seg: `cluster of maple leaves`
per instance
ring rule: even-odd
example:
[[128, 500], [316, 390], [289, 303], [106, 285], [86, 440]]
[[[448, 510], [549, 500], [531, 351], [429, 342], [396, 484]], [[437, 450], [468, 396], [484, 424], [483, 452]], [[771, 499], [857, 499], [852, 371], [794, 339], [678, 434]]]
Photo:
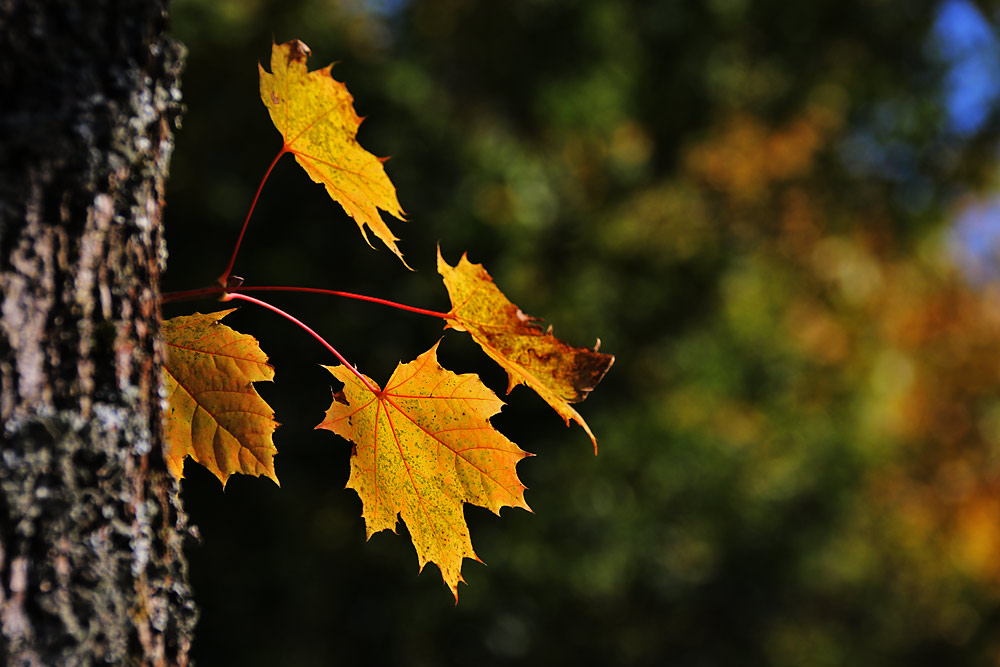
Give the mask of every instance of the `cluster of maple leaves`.
[[[399, 364], [383, 388], [344, 361], [330, 345], [321, 340], [343, 363], [325, 368], [342, 384], [318, 428], [330, 430], [353, 443], [348, 486], [359, 494], [368, 537], [385, 529], [394, 531], [401, 516], [412, 538], [421, 570], [428, 561], [436, 564], [456, 599], [463, 558], [478, 559], [472, 547], [462, 505], [470, 503], [498, 512], [504, 506], [528, 508], [515, 465], [528, 454], [492, 427], [490, 420], [504, 404], [475, 374], [455, 374], [437, 363], [438, 343], [409, 363]], [[171, 318], [162, 323], [168, 351], [164, 376], [170, 402], [165, 415], [167, 468], [179, 480], [188, 456], [225, 482], [236, 472], [275, 480], [274, 412], [254, 389], [253, 382], [273, 380], [274, 371], [254, 338], [231, 329], [220, 322], [231, 310]], [[260, 95], [285, 143], [272, 166], [287, 152], [354, 218], [367, 242], [366, 227], [403, 261], [393, 234], [378, 209], [402, 220], [402, 210], [381, 160], [364, 150], [355, 139], [360, 121], [345, 85], [331, 78], [330, 68], [307, 71], [308, 48], [299, 40], [272, 46], [270, 74], [260, 66]], [[597, 445], [592, 431], [571, 404], [584, 400], [609, 369], [615, 358], [593, 349], [568, 346], [509, 301], [482, 266], [463, 257], [451, 267], [438, 251], [437, 266], [453, 306], [447, 314], [413, 309], [442, 318], [446, 328], [466, 333], [509, 374], [508, 392], [520, 383], [531, 387], [567, 422], [577, 422]], [[230, 278], [236, 251], [218, 286], [193, 292], [218, 293], [223, 301], [242, 300], [261, 304], [290, 318], [319, 339], [318, 334], [282, 311], [244, 293], [253, 290]]]

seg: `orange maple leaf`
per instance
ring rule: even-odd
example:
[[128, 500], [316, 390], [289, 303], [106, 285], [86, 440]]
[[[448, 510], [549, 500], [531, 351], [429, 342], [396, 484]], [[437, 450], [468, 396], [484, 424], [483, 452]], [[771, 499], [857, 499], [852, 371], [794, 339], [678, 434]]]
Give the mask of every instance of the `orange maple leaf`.
[[169, 404], [165, 417], [166, 458], [168, 470], [178, 479], [183, 477], [184, 458], [188, 456], [207, 468], [225, 485], [231, 474], [236, 473], [267, 477], [278, 483], [273, 463], [277, 451], [270, 437], [278, 424], [273, 420], [274, 412], [254, 389], [252, 382], [273, 380], [273, 370], [254, 338], [236, 331], [218, 322], [233, 310], [177, 317], [163, 321], [163, 331], [167, 344], [167, 357], [164, 368], [165, 382]]
[[333, 65], [307, 72], [306, 60], [311, 51], [299, 40], [272, 45], [271, 74], [259, 65], [261, 98], [284, 141], [283, 152], [291, 152], [313, 181], [324, 185], [328, 193], [356, 222], [365, 240], [371, 244], [365, 231], [365, 225], [402, 260], [402, 255], [396, 244], [397, 239], [379, 214], [380, 208], [401, 221], [404, 217], [395, 190], [384, 169], [385, 158], [378, 158], [362, 148], [355, 138], [362, 119], [356, 114], [352, 97], [343, 83], [333, 79], [330, 72]]
[[445, 328], [468, 332], [486, 353], [506, 370], [509, 376], [508, 393], [518, 384], [525, 384], [538, 393], [569, 425], [570, 418], [583, 427], [597, 449], [596, 438], [582, 417], [568, 404], [583, 401], [600, 381], [614, 362], [614, 356], [598, 352], [599, 341], [595, 349], [572, 347], [552, 335], [551, 327], [543, 331], [536, 319], [526, 315], [500, 291], [482, 265], [470, 263], [464, 254], [455, 268], [446, 263], [438, 249], [437, 269], [442, 276], [452, 304]]
[[413, 541], [421, 571], [428, 561], [439, 565], [443, 580], [456, 597], [463, 557], [479, 560], [473, 549], [464, 515], [463, 502], [483, 506], [498, 514], [504, 505], [529, 509], [523, 497], [525, 488], [516, 475], [516, 463], [529, 454], [494, 429], [488, 419], [499, 412], [504, 403], [473, 374], [454, 374], [437, 364], [436, 345], [412, 362], [398, 365], [385, 388], [374, 395], [346, 366], [326, 367], [345, 387], [336, 394], [323, 422], [316, 427], [328, 429], [355, 443], [348, 485], [361, 497], [367, 536], [386, 529], [396, 531], [397, 515], [404, 521]]

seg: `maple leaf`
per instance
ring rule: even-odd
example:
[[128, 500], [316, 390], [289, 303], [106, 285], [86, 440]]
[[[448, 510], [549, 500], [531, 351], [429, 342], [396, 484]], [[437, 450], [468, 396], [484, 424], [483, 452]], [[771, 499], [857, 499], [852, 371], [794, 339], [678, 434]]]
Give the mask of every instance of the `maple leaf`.
[[189, 456], [212, 472], [225, 485], [230, 475], [237, 472], [255, 476], [263, 475], [278, 483], [273, 463], [277, 451], [270, 437], [278, 424], [273, 420], [274, 412], [255, 390], [252, 382], [273, 380], [273, 370], [254, 338], [219, 323], [231, 310], [177, 317], [163, 321], [163, 332], [168, 346], [164, 372], [169, 405], [165, 415], [166, 460], [168, 469], [177, 479], [183, 478], [184, 457]]
[[456, 599], [463, 557], [479, 560], [473, 549], [464, 515], [463, 502], [485, 507], [498, 514], [504, 505], [529, 509], [523, 497], [525, 488], [516, 475], [516, 463], [529, 454], [494, 429], [488, 419], [499, 412], [504, 403], [473, 374], [458, 375], [441, 367], [436, 359], [437, 344], [412, 362], [398, 365], [386, 386], [375, 394], [346, 366], [325, 367], [345, 386], [335, 396], [323, 422], [316, 427], [330, 430], [355, 443], [347, 488], [355, 489], [362, 501], [367, 536], [386, 529], [396, 531], [397, 515], [404, 521], [413, 541], [421, 571], [427, 562], [435, 563]]
[[395, 190], [384, 169], [385, 158], [378, 158], [362, 148], [355, 138], [362, 119], [356, 114], [352, 97], [343, 83], [333, 79], [330, 72], [333, 65], [307, 72], [306, 60], [311, 52], [302, 41], [294, 40], [281, 44], [272, 44], [271, 74], [259, 65], [261, 98], [284, 141], [283, 152], [291, 152], [313, 181], [324, 185], [328, 193], [356, 222], [365, 240], [371, 244], [365, 231], [365, 225], [402, 260], [402, 255], [396, 244], [397, 239], [379, 214], [380, 208], [401, 221], [404, 217]]
[[526, 315], [500, 291], [482, 265], [470, 263], [464, 254], [455, 268], [445, 262], [439, 248], [437, 266], [450, 297], [452, 308], [448, 315], [446, 328], [468, 332], [486, 353], [508, 372], [508, 394], [517, 384], [525, 384], [538, 393], [568, 424], [571, 419], [583, 427], [597, 449], [596, 438], [582, 417], [570, 404], [583, 401], [600, 381], [614, 362], [614, 356], [597, 352], [599, 344], [593, 349], [570, 346], [552, 335], [552, 329], [543, 330], [534, 318]]

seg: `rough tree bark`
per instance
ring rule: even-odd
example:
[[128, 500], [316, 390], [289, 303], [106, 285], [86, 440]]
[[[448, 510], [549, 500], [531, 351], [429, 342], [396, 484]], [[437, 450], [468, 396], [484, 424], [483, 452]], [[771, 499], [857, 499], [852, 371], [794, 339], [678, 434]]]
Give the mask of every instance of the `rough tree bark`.
[[0, 0], [0, 420], [0, 662], [11, 665], [186, 664], [195, 614], [182, 551], [186, 519], [161, 457], [161, 363], [164, 353], [159, 334], [159, 279], [165, 259], [161, 230], [164, 184], [179, 106], [180, 47], [166, 37], [166, 0]]

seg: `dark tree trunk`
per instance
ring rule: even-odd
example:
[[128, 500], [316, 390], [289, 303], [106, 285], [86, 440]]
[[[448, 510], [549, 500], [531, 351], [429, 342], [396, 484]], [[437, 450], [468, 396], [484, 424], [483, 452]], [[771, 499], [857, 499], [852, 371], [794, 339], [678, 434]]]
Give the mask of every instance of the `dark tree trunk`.
[[159, 280], [165, 257], [161, 231], [164, 185], [179, 105], [180, 47], [166, 37], [166, 0], [0, 0], [0, 427], [0, 662], [11, 665], [186, 664], [195, 614], [181, 546], [187, 530], [175, 486], [165, 472], [162, 454]]

